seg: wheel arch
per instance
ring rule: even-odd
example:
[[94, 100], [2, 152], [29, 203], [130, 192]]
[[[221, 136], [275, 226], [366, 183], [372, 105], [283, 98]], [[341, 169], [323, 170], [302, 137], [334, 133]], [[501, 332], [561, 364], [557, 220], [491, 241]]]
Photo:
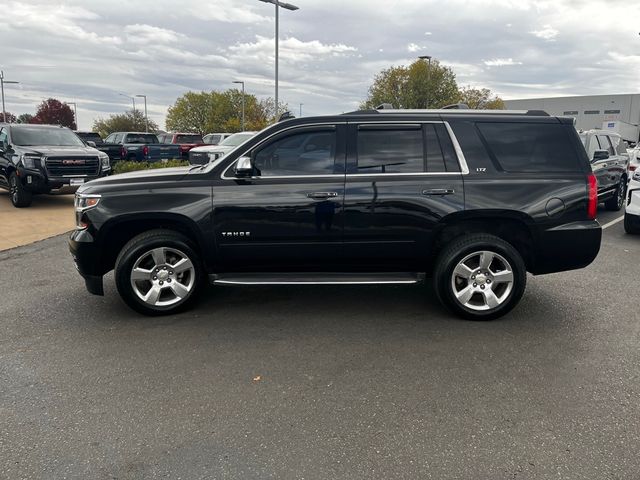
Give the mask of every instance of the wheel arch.
[[528, 271], [533, 270], [535, 263], [535, 232], [533, 219], [525, 213], [508, 210], [478, 210], [471, 212], [460, 212], [444, 218], [433, 238], [432, 249], [433, 254], [432, 263], [441, 251], [453, 240], [464, 235], [482, 233], [494, 235], [508, 242], [521, 254]]
[[143, 213], [121, 216], [108, 221], [100, 228], [97, 243], [102, 254], [101, 259], [102, 272], [105, 273], [113, 269], [118, 255], [126, 243], [136, 236], [147, 231], [163, 229], [177, 232], [182, 234], [192, 243], [194, 248], [200, 256], [202, 261], [206, 264], [207, 260], [206, 256], [207, 252], [206, 241], [201, 229], [193, 220], [183, 215], [164, 212], [147, 212]]

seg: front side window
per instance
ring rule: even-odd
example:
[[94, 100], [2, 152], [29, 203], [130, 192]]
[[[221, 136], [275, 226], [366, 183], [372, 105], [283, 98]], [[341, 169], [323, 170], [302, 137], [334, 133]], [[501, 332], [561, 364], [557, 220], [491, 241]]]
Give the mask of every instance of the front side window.
[[289, 176], [312, 175], [329, 175], [334, 173], [336, 150], [336, 130], [318, 130], [295, 133], [279, 138], [258, 150], [254, 155], [254, 165], [259, 176]]

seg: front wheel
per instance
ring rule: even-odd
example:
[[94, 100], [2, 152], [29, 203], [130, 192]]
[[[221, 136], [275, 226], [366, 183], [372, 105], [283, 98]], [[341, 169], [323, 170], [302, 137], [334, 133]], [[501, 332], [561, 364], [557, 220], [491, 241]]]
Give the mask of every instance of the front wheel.
[[16, 173], [17, 172], [12, 172], [9, 179], [10, 194], [11, 201], [14, 207], [21, 208], [30, 206], [32, 202], [32, 193], [23, 186], [22, 183]]
[[619, 211], [623, 208], [625, 200], [627, 182], [625, 177], [622, 177], [616, 189], [614, 196], [605, 202], [605, 208], [610, 211]]
[[434, 272], [434, 285], [437, 296], [446, 307], [461, 317], [473, 320], [489, 320], [502, 316], [514, 308], [523, 295], [526, 284], [526, 267], [520, 254], [512, 245], [497, 237], [486, 234], [474, 234], [460, 237], [442, 251], [437, 260]]
[[128, 306], [141, 313], [148, 315], [162, 315], [174, 313], [184, 309], [195, 300], [197, 292], [203, 284], [204, 272], [197, 254], [187, 238], [176, 232], [165, 230], [155, 230], [138, 235], [125, 245], [116, 260], [115, 275], [116, 285], [119, 293]]

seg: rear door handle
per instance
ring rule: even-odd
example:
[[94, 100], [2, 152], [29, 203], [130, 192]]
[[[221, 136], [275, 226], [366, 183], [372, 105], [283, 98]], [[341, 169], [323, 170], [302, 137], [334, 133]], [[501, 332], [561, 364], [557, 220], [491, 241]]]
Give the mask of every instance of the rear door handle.
[[424, 190], [422, 191], [422, 195], [428, 196], [435, 195], [447, 195], [454, 194], [456, 190], [452, 189], [441, 188], [441, 189], [435, 188], [437, 189], [430, 189]]
[[310, 192], [312, 193], [307, 193], [307, 197], [314, 199], [323, 199], [334, 198], [338, 196], [338, 192]]

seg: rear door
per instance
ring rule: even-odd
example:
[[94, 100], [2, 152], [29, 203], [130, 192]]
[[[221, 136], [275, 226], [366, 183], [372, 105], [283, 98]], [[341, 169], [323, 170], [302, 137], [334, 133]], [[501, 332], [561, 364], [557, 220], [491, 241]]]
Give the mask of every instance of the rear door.
[[434, 230], [443, 217], [464, 209], [464, 194], [461, 170], [446, 124], [440, 121], [431, 122], [355, 123], [349, 125], [349, 138], [344, 221], [345, 260], [353, 269], [373, 271], [425, 271], [430, 258]]
[[220, 269], [229, 272], [241, 270], [260, 271], [335, 270], [342, 259], [342, 249], [345, 152], [345, 124], [323, 124], [319, 125], [295, 127], [278, 133], [259, 144], [249, 152], [254, 166], [254, 175], [249, 178], [234, 178], [233, 163], [223, 174], [224, 184], [215, 186], [213, 191], [215, 234]]

